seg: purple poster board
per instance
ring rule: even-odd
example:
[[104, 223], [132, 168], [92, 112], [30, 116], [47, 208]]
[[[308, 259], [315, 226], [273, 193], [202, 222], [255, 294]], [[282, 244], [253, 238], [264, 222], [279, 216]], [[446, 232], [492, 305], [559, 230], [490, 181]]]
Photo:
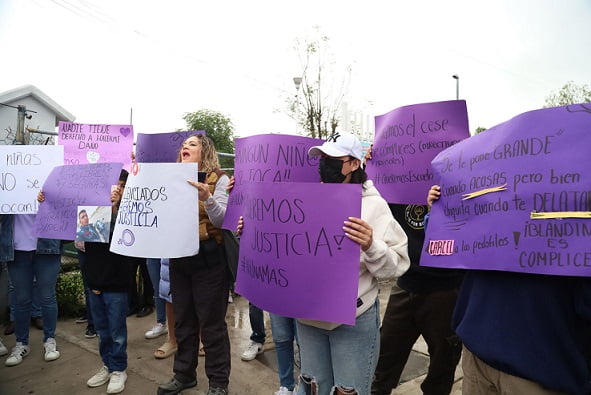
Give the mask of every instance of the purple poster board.
[[[459, 143], [440, 153], [432, 162], [435, 177], [442, 190], [441, 198], [433, 205], [421, 258], [421, 265], [441, 267], [508, 271], [556, 275], [591, 276], [591, 180], [589, 147], [591, 143], [591, 106], [574, 105], [539, 110], [525, 113]], [[488, 188], [498, 188], [467, 200], [465, 195]]]
[[205, 135], [205, 130], [198, 131], [182, 131], [167, 133], [148, 134], [138, 133], [136, 144], [136, 161], [142, 163], [173, 163], [177, 161], [177, 157], [182, 143], [190, 136], [198, 134]]
[[[244, 185], [243, 192], [245, 199], [245, 224], [240, 246], [236, 291], [261, 309], [284, 316], [350, 324], [354, 324], [355, 318], [360, 256], [360, 246], [346, 237], [342, 228], [344, 221], [350, 216], [361, 217], [361, 184], [281, 183], [251, 183]], [[331, 199], [318, 199], [329, 195]]]
[[59, 126], [58, 144], [64, 146], [64, 163], [67, 165], [76, 165], [98, 163], [106, 163], [111, 162], [122, 163], [125, 168], [129, 169], [131, 164], [131, 155], [133, 147], [133, 125], [84, 124], [60, 121]]
[[237, 221], [243, 210], [242, 204], [243, 200], [242, 193], [244, 186], [254, 182], [320, 182], [318, 167], [319, 157], [308, 156], [308, 151], [310, 147], [323, 144], [323, 140], [291, 135], [266, 134], [235, 139], [235, 167], [234, 172], [235, 186], [230, 195], [223, 227], [231, 230], [235, 229]]
[[398, 108], [375, 118], [375, 138], [372, 151], [372, 160], [367, 161], [366, 172], [386, 201], [390, 203], [407, 204], [425, 204], [425, 198], [433, 182], [433, 175], [430, 162], [442, 150], [468, 137], [469, 131], [466, 104], [464, 100], [411, 105]]
[[67, 240], [74, 240], [78, 221], [77, 206], [111, 206], [111, 186], [117, 185], [122, 166], [121, 163], [96, 163], [98, 164], [72, 165], [55, 167], [46, 180], [42, 189], [46, 200], [39, 207], [35, 222], [35, 236], [40, 237]]

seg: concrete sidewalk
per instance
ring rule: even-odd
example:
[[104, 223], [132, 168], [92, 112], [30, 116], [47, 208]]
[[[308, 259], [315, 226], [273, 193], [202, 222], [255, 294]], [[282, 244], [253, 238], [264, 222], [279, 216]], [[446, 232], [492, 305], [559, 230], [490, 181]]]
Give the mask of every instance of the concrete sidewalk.
[[[72, 318], [58, 321], [56, 339], [61, 356], [58, 360], [50, 362], [43, 361], [42, 331], [31, 327], [30, 340], [31, 351], [21, 364], [15, 367], [6, 367], [4, 363], [5, 357], [0, 359], [0, 395], [27, 394], [43, 395], [68, 394], [73, 395], [106, 394], [106, 385], [96, 388], [88, 388], [85, 383], [102, 365], [98, 351], [98, 339], [84, 339], [85, 324], [75, 324]], [[236, 297], [234, 303], [228, 305], [227, 320], [231, 343], [232, 368], [229, 389], [231, 394], [252, 395], [272, 395], [279, 387], [275, 353], [270, 331], [271, 327], [267, 313], [265, 319], [267, 334], [264, 353], [251, 362], [243, 362], [239, 357], [249, 340], [250, 328], [248, 313], [248, 303], [244, 298]], [[144, 395], [155, 394], [159, 383], [167, 382], [172, 376], [172, 357], [164, 360], [156, 360], [152, 354], [165, 340], [165, 336], [147, 341], [143, 334], [155, 324], [155, 313], [140, 319], [134, 316], [127, 318], [128, 332], [128, 378], [123, 395]], [[402, 378], [404, 382], [391, 393], [399, 395], [416, 395], [423, 394], [419, 386], [427, 370], [428, 356], [425, 343], [420, 338], [415, 346]], [[182, 392], [186, 395], [201, 395], [207, 393], [207, 380], [203, 368], [204, 358], [200, 356], [198, 370], [198, 387]], [[380, 294], [382, 315], [389, 295], [389, 285], [385, 284]], [[456, 382], [452, 394], [461, 395], [461, 368], [456, 369]], [[14, 335], [3, 336], [3, 342], [10, 350], [15, 344]]]

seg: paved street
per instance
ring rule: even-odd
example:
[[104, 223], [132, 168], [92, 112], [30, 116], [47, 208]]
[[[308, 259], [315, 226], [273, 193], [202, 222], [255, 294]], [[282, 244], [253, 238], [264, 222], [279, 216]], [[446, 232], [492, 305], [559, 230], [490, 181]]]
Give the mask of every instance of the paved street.
[[[43, 361], [42, 332], [31, 327], [31, 352], [19, 366], [9, 368], [4, 365], [4, 356], [0, 365], [0, 395], [30, 394], [41, 395], [70, 394], [68, 395], [106, 394], [106, 385], [96, 388], [87, 388], [86, 381], [102, 366], [98, 352], [98, 339], [84, 339], [85, 324], [76, 324], [72, 318], [58, 321], [57, 334], [57, 341], [61, 356], [57, 361], [49, 362]], [[227, 319], [232, 347], [232, 370], [229, 389], [231, 394], [252, 395], [271, 395], [279, 388], [276, 365], [276, 358], [270, 332], [270, 322], [266, 313], [267, 340], [265, 344], [265, 352], [254, 361], [246, 362], [240, 360], [240, 355], [248, 341], [250, 333], [250, 326], [248, 318], [248, 303], [244, 298], [236, 297], [234, 303], [229, 305]], [[172, 357], [164, 360], [157, 360], [152, 356], [155, 349], [164, 342], [164, 337], [148, 340], [144, 338], [144, 334], [155, 322], [155, 313], [140, 319], [134, 316], [127, 318], [128, 330], [128, 380], [123, 394], [132, 395], [142, 395], [155, 394], [158, 384], [166, 381], [172, 376]], [[404, 383], [391, 393], [399, 395], [418, 395], [422, 393], [419, 386], [427, 370], [428, 358], [425, 343], [420, 339], [415, 346], [403, 377]], [[197, 388], [183, 391], [184, 395], [201, 395], [207, 393], [207, 381], [203, 368], [203, 358], [199, 357], [198, 384]], [[384, 284], [380, 295], [382, 312], [384, 311], [389, 291], [389, 284]], [[461, 391], [461, 368], [456, 371], [457, 382], [454, 386], [453, 395], [459, 395]], [[14, 345], [14, 335], [3, 337], [5, 345], [11, 349]]]

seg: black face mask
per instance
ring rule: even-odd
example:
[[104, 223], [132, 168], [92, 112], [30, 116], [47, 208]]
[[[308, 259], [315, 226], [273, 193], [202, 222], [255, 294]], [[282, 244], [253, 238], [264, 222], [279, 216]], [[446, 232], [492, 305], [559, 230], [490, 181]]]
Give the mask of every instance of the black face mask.
[[321, 157], [319, 163], [319, 170], [322, 182], [327, 183], [341, 183], [345, 180], [346, 176], [342, 174], [342, 168], [344, 161], [337, 159], [330, 158], [326, 157]]

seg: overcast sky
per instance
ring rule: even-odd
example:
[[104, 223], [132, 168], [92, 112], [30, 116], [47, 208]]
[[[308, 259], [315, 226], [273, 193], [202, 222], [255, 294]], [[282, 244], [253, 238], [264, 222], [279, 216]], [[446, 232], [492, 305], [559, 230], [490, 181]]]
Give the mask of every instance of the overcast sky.
[[480, 126], [491, 127], [524, 112], [542, 107], [546, 96], [571, 80], [579, 84], [591, 84], [591, 0], [404, 1], [341, 1], [305, 0], [293, 1], [187, 0], [0, 0], [0, 46], [2, 53], [0, 92], [32, 83], [74, 115], [79, 123], [128, 124], [132, 107], [135, 133], [169, 132], [185, 126], [182, 114], [204, 108], [219, 111], [232, 118], [237, 136], [271, 132], [294, 133], [295, 123], [283, 113], [285, 96], [295, 94], [292, 78], [300, 74], [299, 60], [293, 48], [295, 39], [310, 35], [315, 25], [328, 37], [337, 62], [336, 71], [352, 66], [348, 96], [349, 108], [374, 116], [404, 105], [455, 99], [456, 88], [452, 74], [460, 75], [460, 98], [466, 99], [471, 131]]

